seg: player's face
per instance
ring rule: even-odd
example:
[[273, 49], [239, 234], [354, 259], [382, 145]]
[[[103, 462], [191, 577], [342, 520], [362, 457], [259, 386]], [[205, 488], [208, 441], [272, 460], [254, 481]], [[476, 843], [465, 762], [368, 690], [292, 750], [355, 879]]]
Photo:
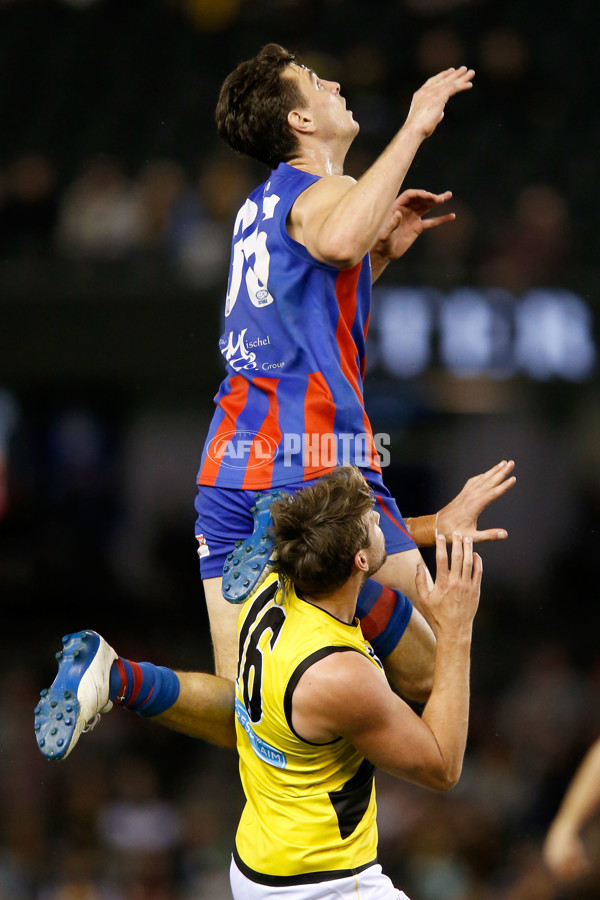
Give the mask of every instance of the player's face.
[[387, 558], [384, 536], [379, 524], [380, 518], [380, 513], [373, 509], [367, 515], [369, 541], [369, 545], [365, 550], [369, 564], [369, 569], [365, 577], [370, 577], [382, 567]]
[[324, 136], [340, 136], [349, 134], [353, 135], [358, 132], [359, 126], [353, 117], [352, 111], [347, 109], [345, 98], [341, 95], [339, 83], [319, 78], [313, 70], [303, 66], [292, 64], [287, 71], [289, 75], [298, 81], [298, 85], [307, 101], [307, 108], [311, 114], [318, 133]]

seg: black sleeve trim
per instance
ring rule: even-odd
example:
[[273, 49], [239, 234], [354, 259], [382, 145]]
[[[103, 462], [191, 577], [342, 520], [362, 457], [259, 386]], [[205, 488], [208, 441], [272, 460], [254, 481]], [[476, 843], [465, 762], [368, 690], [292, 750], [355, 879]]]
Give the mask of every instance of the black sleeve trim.
[[304, 743], [314, 746], [324, 746], [335, 743], [342, 738], [338, 738], [323, 743], [313, 742], [306, 740], [296, 732], [292, 724], [292, 701], [293, 693], [301, 677], [310, 666], [322, 659], [334, 653], [351, 651], [358, 652], [353, 647], [345, 646], [330, 646], [321, 648], [310, 655], [300, 663], [294, 671], [287, 685], [284, 697], [284, 712], [288, 726], [294, 735]]

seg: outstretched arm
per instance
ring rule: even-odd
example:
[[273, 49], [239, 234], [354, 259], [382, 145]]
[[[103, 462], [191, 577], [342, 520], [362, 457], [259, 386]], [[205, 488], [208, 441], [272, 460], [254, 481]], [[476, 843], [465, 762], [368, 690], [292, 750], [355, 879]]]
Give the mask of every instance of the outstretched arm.
[[563, 880], [570, 880], [586, 872], [590, 866], [580, 835], [581, 828], [600, 808], [600, 738], [591, 747], [577, 771], [567, 790], [557, 814], [550, 827], [543, 848], [544, 861], [555, 876]]
[[405, 177], [419, 148], [425, 139], [431, 135], [444, 116], [444, 109], [450, 98], [472, 87], [474, 71], [464, 66], [457, 69], [452, 68], [439, 73], [428, 80], [414, 95], [405, 123], [375, 162], [356, 182], [346, 176], [333, 176], [322, 178], [302, 193], [293, 205], [288, 226], [292, 237], [302, 243], [315, 258], [339, 268], [352, 268], [374, 247], [393, 209]]
[[507, 492], [516, 482], [516, 477], [511, 474], [515, 464], [513, 460], [503, 460], [487, 471], [472, 477], [468, 480], [458, 495], [436, 514], [405, 519], [405, 523], [418, 546], [433, 546], [437, 532], [449, 536], [458, 530], [464, 537], [468, 536], [475, 542], [502, 540], [508, 537], [507, 531], [498, 527], [481, 530], [477, 528], [478, 518], [485, 508]]

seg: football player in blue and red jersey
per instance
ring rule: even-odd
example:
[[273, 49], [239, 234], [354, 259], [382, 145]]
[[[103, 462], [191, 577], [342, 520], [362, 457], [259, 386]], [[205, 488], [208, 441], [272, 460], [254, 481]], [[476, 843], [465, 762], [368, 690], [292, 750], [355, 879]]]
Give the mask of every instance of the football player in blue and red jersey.
[[[418, 148], [440, 123], [449, 98], [472, 87], [473, 71], [463, 67], [435, 74], [415, 94], [405, 123], [381, 155], [358, 181], [343, 175], [344, 158], [359, 128], [336, 83], [323, 80], [282, 47], [272, 44], [236, 69], [224, 82], [217, 110], [219, 133], [237, 151], [264, 162], [272, 172], [244, 203], [235, 220], [223, 335], [220, 344], [227, 371], [216, 398], [216, 409], [202, 456], [198, 478], [196, 535], [219, 679], [202, 673], [183, 673], [121, 659], [96, 632], [84, 631], [64, 637], [57, 677], [35, 708], [35, 726], [39, 749], [50, 759], [66, 759], [79, 739], [115, 701], [146, 716], [166, 715], [163, 724], [226, 746], [233, 741], [233, 682], [238, 663], [237, 628], [241, 600], [257, 585], [270, 558], [269, 505], [279, 491], [294, 493], [342, 465], [358, 465], [372, 495], [386, 550], [385, 560], [360, 589], [356, 611], [364, 634], [396, 688], [407, 698], [425, 702], [433, 684], [435, 636], [417, 606], [432, 584], [417, 546], [435, 545], [437, 534], [467, 542], [506, 539], [504, 529], [477, 529], [479, 513], [514, 484], [512, 459], [468, 480], [456, 498], [435, 515], [404, 520], [383, 481], [378, 436], [374, 435], [362, 402], [365, 352], [372, 284], [391, 260], [401, 257], [423, 231], [451, 221], [453, 214], [426, 216], [452, 195], [400, 189]], [[321, 546], [307, 547], [317, 560]], [[326, 509], [318, 524], [327, 529]]]
[[[242, 601], [258, 582], [268, 558], [268, 504], [278, 491], [294, 492], [342, 464], [359, 465], [374, 494], [389, 557], [374, 579], [366, 582], [357, 606], [363, 629], [399, 690], [410, 699], [425, 700], [430, 690], [435, 643], [432, 632], [416, 607], [415, 572], [422, 558], [417, 546], [435, 543], [436, 515], [404, 520], [382, 477], [379, 436], [374, 434], [362, 401], [372, 284], [392, 259], [399, 258], [423, 231], [453, 220], [452, 212], [423, 218], [450, 199], [451, 192], [400, 191], [416, 152], [441, 121], [448, 99], [471, 88], [474, 72], [464, 66], [434, 75], [415, 93], [405, 123], [373, 165], [357, 180], [343, 174], [344, 160], [359, 128], [336, 82], [324, 80], [279, 45], [269, 44], [252, 59], [242, 63], [224, 81], [217, 108], [218, 132], [234, 150], [267, 164], [271, 172], [241, 206], [234, 224], [224, 330], [220, 344], [227, 372], [215, 399], [216, 409], [203, 451], [198, 478], [196, 535], [218, 674], [234, 679], [238, 655], [235, 637], [239, 608], [224, 600]], [[437, 528], [448, 536], [457, 530], [476, 541], [506, 538], [503, 529], [477, 530], [477, 517], [485, 507], [513, 485], [513, 461], [504, 461], [468, 481], [458, 497], [437, 514]]]

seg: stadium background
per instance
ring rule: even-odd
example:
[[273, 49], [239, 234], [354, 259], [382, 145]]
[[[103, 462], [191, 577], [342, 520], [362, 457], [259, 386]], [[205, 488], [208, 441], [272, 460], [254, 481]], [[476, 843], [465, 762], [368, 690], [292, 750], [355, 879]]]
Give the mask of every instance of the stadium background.
[[[381, 862], [413, 900], [555, 900], [600, 897], [600, 869], [569, 891], [552, 885], [540, 861], [539, 845], [564, 787], [599, 726], [596, 559], [600, 505], [600, 427], [596, 349], [599, 310], [596, 46], [591, 3], [575, 0], [565, 5], [477, 0], [254, 0], [4, 1], [0, 8], [0, 582], [4, 625], [0, 671], [0, 897], [9, 900], [184, 900], [228, 897], [227, 858], [241, 801], [234, 754], [218, 751], [117, 711], [62, 765], [49, 765], [37, 752], [31, 725], [38, 691], [52, 679], [62, 633], [84, 627], [99, 629], [127, 657], [210, 670], [211, 658], [193, 537], [194, 476], [221, 369], [217, 346], [233, 216], [248, 187], [262, 180], [263, 170], [236, 158], [215, 136], [213, 109], [220, 82], [236, 63], [272, 39], [298, 51], [324, 76], [338, 79], [361, 127], [347, 170], [358, 175], [404, 120], [413, 91], [434, 71], [464, 62], [477, 70], [474, 90], [450, 103], [444, 121], [420, 152], [406, 185], [453, 191], [457, 223], [422, 238], [406, 258], [386, 272], [375, 311], [367, 395], [374, 427], [393, 438], [388, 481], [406, 516], [434, 510], [455, 494], [467, 477], [505, 457], [517, 460], [518, 486], [481, 521], [508, 527], [509, 542], [483, 548], [485, 585], [475, 633], [471, 732], [462, 783], [441, 797], [379, 777]], [[588, 839], [599, 860], [600, 833], [591, 827]]]

